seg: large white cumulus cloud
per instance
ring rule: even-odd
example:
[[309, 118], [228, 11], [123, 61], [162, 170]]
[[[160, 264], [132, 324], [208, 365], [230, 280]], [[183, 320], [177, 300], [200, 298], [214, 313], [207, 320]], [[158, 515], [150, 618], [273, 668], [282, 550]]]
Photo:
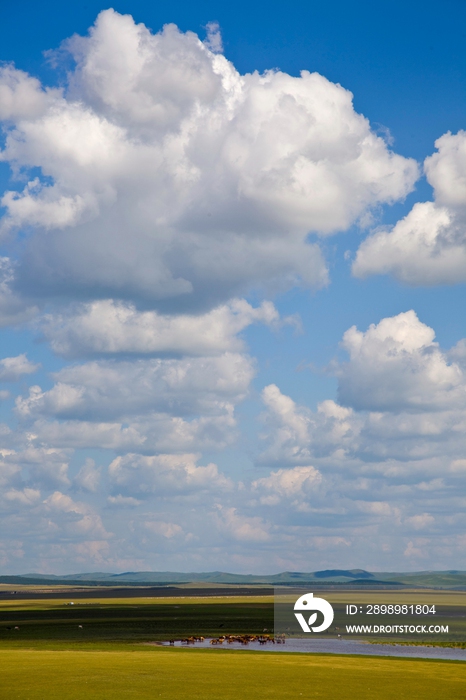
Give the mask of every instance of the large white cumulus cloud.
[[361, 244], [353, 265], [353, 273], [360, 278], [373, 274], [392, 274], [403, 282], [414, 285], [450, 284], [466, 281], [466, 131], [460, 131], [456, 134], [446, 133], [435, 142], [437, 151], [425, 160], [424, 168], [427, 179], [434, 189], [434, 201], [415, 204], [410, 212], [392, 228], [377, 231]]
[[53, 314], [43, 319], [42, 330], [56, 353], [68, 357], [76, 357], [89, 354], [113, 354], [122, 353], [145, 354], [168, 353], [188, 355], [214, 355], [230, 350], [243, 350], [244, 344], [237, 334], [253, 323], [262, 322], [271, 326], [278, 326], [280, 321], [278, 312], [271, 302], [264, 302], [256, 309], [243, 299], [237, 299], [222, 305], [206, 313], [196, 315], [180, 314], [176, 315], [160, 314], [155, 311], [137, 311], [133, 304], [116, 303], [112, 300], [102, 300], [78, 306], [64, 314]]
[[365, 333], [353, 326], [344, 335], [342, 345], [349, 353], [350, 361], [339, 368], [339, 398], [342, 403], [360, 410], [390, 410], [403, 409], [419, 411], [464, 407], [466, 403], [466, 377], [458, 364], [449, 362], [447, 357], [434, 341], [435, 335], [433, 329], [423, 324], [412, 310], [394, 317], [382, 319], [378, 325], [372, 324]]
[[403, 556], [413, 569], [423, 560], [435, 561], [439, 569], [445, 556], [464, 557], [464, 480], [466, 473], [465, 449], [466, 403], [465, 342], [461, 341], [447, 353], [435, 341], [434, 331], [419, 320], [412, 310], [373, 324], [365, 332], [353, 327], [344, 334], [343, 345], [349, 356], [347, 363], [333, 364], [339, 382], [339, 397], [346, 405], [329, 400], [322, 401], [315, 410], [296, 402], [274, 385], [266, 386], [263, 392], [266, 447], [258, 459], [258, 464], [279, 467], [269, 475], [252, 483], [255, 506], [273, 507], [282, 525], [299, 528], [301, 537], [305, 537], [306, 526], [313, 526], [313, 546], [317, 545], [319, 529], [325, 534], [326, 544], [334, 549], [339, 537], [355, 553], [370, 550], [375, 541], [384, 561], [398, 552], [396, 562]]
[[219, 473], [217, 466], [211, 463], [206, 466], [197, 466], [199, 455], [188, 454], [178, 455], [161, 455], [149, 457], [132, 454], [128, 454], [123, 457], [118, 457], [109, 465], [109, 473], [114, 489], [142, 495], [154, 492], [160, 495], [187, 493], [198, 490], [219, 489], [228, 490], [232, 488], [232, 482], [226, 477]]
[[226, 353], [219, 357], [176, 360], [140, 360], [133, 362], [93, 362], [78, 366], [65, 368], [55, 375], [56, 383], [49, 391], [43, 392], [39, 386], [31, 387], [28, 398], [17, 397], [17, 413], [24, 417], [46, 415], [84, 420], [105, 420], [145, 414], [152, 410], [183, 416], [200, 413], [209, 415], [231, 411], [234, 404], [246, 396], [254, 372], [251, 360], [242, 354]]
[[422, 323], [412, 310], [373, 324], [363, 333], [353, 326], [344, 334], [342, 344], [349, 354], [348, 361], [332, 367], [338, 378], [338, 404], [330, 399], [320, 403], [316, 412], [297, 404], [272, 384], [263, 389], [262, 397], [266, 408], [267, 446], [260, 459], [263, 464], [305, 465], [317, 460], [338, 469], [345, 465], [360, 468], [362, 462], [367, 470], [371, 462], [375, 471], [406, 476], [419, 465], [425, 479], [429, 459], [434, 472], [440, 468], [443, 476], [452, 460], [460, 458], [466, 447], [464, 428], [466, 421], [466, 383], [464, 341], [459, 342], [450, 352], [443, 351], [436, 342], [433, 329]]
[[53, 445], [63, 448], [101, 448], [122, 452], [127, 451], [147, 454], [176, 453], [202, 449], [221, 449], [232, 442], [236, 435], [235, 407], [248, 395], [250, 383], [254, 375], [254, 363], [247, 355], [229, 352], [210, 357], [187, 357], [180, 359], [153, 359], [97, 361], [66, 367], [54, 375], [55, 383], [49, 390], [44, 391], [37, 385], [30, 387], [27, 396], [16, 397], [16, 413], [28, 438], [37, 446]]
[[[254, 387], [257, 363], [248, 353], [246, 330], [254, 323], [277, 329], [298, 319], [282, 318], [268, 296], [294, 286], [317, 287], [327, 284], [327, 269], [319, 241], [409, 194], [419, 173], [415, 161], [395, 154], [353, 107], [351, 92], [317, 74], [303, 71], [297, 78], [279, 71], [241, 75], [223, 55], [218, 25], [209, 24], [206, 42], [169, 24], [158, 34], [111, 10], [101, 12], [87, 36], [68, 39], [52, 58], [69, 69], [61, 88], [50, 88], [11, 65], [0, 67], [0, 112], [4, 133], [0, 159], [12, 168], [12, 186], [1, 198], [0, 325], [27, 324], [57, 357], [54, 365], [40, 344], [23, 353], [12, 340], [0, 363], [2, 409], [13, 409], [10, 425], [0, 424], [0, 528], [11, 541], [0, 545], [0, 557], [15, 573], [17, 557], [27, 557], [25, 569], [90, 570], [180, 569], [292, 570], [324, 567], [384, 564], [386, 551], [392, 558], [424, 556], [423, 536], [444, 563], [464, 554], [464, 500], [461, 495], [466, 469], [466, 340], [445, 352], [435, 340], [435, 332], [410, 310], [361, 329], [348, 325], [341, 344], [347, 360], [329, 364], [338, 382], [338, 394], [313, 408], [299, 403], [271, 383], [262, 390], [264, 428], [255, 471], [249, 468], [255, 450]], [[466, 134], [444, 135], [423, 167], [436, 193], [434, 202], [419, 203], [393, 230], [378, 231], [361, 246], [354, 268], [356, 275], [386, 270], [412, 283], [464, 279], [465, 165]], [[260, 352], [271, 341], [258, 334]]]
[[16, 289], [38, 297], [115, 298], [188, 310], [212, 305], [255, 287], [280, 288], [296, 284], [323, 285], [327, 272], [318, 246], [307, 242], [308, 232], [329, 233], [349, 227], [368, 207], [405, 197], [417, 177], [417, 164], [389, 151], [384, 141], [371, 131], [368, 121], [353, 110], [351, 93], [317, 74], [304, 71], [299, 78], [278, 72], [242, 75], [221, 55], [212, 52], [191, 32], [184, 34], [171, 24], [155, 35], [128, 17], [109, 10], [102, 12], [87, 37], [74, 37], [64, 45], [76, 62], [65, 91], [45, 90], [36, 80], [8, 66], [0, 74], [0, 88], [5, 94], [6, 144], [0, 158], [18, 170], [40, 169], [45, 178], [32, 179], [21, 192], [6, 192], [1, 201], [7, 211], [2, 224], [4, 232], [26, 227], [33, 230], [16, 271]]

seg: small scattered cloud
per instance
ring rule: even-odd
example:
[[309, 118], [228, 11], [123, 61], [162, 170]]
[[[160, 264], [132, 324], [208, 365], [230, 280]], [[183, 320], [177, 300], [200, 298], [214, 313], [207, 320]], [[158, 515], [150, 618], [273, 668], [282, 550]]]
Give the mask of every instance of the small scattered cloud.
[[22, 376], [35, 373], [39, 368], [41, 364], [30, 362], [27, 358], [26, 354], [24, 353], [17, 356], [5, 358], [0, 361], [0, 382], [14, 382], [19, 380]]
[[16, 502], [22, 505], [22, 506], [27, 505], [29, 506], [34, 505], [40, 500], [41, 494], [40, 490], [28, 488], [24, 488], [23, 490], [13, 489], [6, 491], [4, 497], [6, 501]]
[[114, 507], [129, 507], [133, 508], [141, 505], [142, 501], [130, 496], [124, 496], [120, 494], [115, 496], [108, 496], [107, 501], [108, 505]]
[[409, 524], [416, 530], [423, 530], [428, 528], [435, 523], [435, 518], [431, 515], [427, 513], [423, 513], [423, 514], [411, 516], [405, 521]]
[[161, 536], [169, 540], [173, 538], [178, 537], [183, 534], [183, 528], [179, 524], [160, 521], [145, 521], [145, 527], [149, 532], [159, 536]]
[[297, 503], [304, 500], [317, 490], [322, 481], [322, 477], [319, 471], [311, 466], [304, 466], [291, 469], [280, 469], [276, 471], [272, 471], [270, 475], [256, 480], [251, 483], [252, 491], [257, 493], [259, 498], [259, 502], [265, 505], [277, 505], [284, 499], [291, 499]]
[[226, 536], [240, 542], [251, 543], [265, 542], [269, 540], [271, 536], [270, 529], [271, 525], [258, 516], [248, 517], [240, 514], [235, 507], [227, 508], [219, 505], [215, 517], [216, 524], [219, 530]]
[[79, 489], [92, 493], [96, 493], [100, 482], [101, 472], [100, 468], [96, 468], [95, 462], [92, 458], [87, 458], [84, 464], [79, 471], [73, 481], [73, 485]]
[[223, 44], [220, 29], [219, 23], [215, 21], [207, 22], [206, 28], [205, 26], [207, 36], [204, 42], [204, 44], [208, 49], [214, 53], [223, 53]]

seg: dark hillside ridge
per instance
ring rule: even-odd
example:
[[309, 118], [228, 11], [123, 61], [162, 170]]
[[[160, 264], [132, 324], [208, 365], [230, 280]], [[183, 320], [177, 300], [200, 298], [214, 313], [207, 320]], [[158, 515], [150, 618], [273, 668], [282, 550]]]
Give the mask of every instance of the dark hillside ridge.
[[185, 573], [175, 572], [131, 572], [117, 573], [95, 572], [57, 576], [33, 573], [20, 575], [0, 576], [0, 584], [19, 585], [112, 586], [177, 586], [185, 584], [259, 586], [304, 586], [319, 587], [331, 585], [370, 588], [405, 586], [412, 588], [442, 588], [454, 590], [466, 590], [466, 572], [457, 570], [412, 572], [397, 573], [393, 572], [381, 572], [373, 573], [360, 569], [345, 570], [341, 569], [330, 569], [311, 573], [299, 572], [284, 572], [272, 575], [237, 574], [222, 572]]
[[318, 578], [348, 577], [356, 579], [360, 579], [375, 578], [374, 574], [368, 572], [363, 570], [325, 570], [323, 571], [314, 572], [313, 577]]

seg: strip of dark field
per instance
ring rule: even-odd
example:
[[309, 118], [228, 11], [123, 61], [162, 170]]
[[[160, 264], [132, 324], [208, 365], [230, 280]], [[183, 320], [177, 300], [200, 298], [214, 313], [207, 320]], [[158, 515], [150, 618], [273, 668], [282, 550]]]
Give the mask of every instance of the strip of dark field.
[[264, 596], [273, 594], [273, 588], [196, 588], [183, 589], [175, 587], [137, 587], [131, 588], [125, 587], [123, 588], [100, 588], [76, 589], [41, 591], [0, 591], [0, 600], [10, 599], [21, 600], [56, 599], [63, 599], [70, 600], [90, 598], [119, 598], [154, 597], [159, 598], [182, 597], [254, 596]]

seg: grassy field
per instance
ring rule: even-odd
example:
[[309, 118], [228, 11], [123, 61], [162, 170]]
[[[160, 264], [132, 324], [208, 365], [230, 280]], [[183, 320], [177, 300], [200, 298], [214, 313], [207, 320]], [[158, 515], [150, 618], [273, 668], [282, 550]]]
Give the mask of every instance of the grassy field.
[[[317, 698], [328, 700], [361, 700], [372, 698], [379, 700], [458, 700], [466, 696], [466, 665], [462, 662], [268, 652], [158, 647], [145, 644], [152, 641], [201, 634], [206, 637], [232, 633], [261, 633], [264, 629], [273, 630], [273, 596], [237, 597], [232, 596], [153, 598], [95, 598], [90, 590], [88, 598], [74, 601], [74, 606], [62, 599], [34, 600], [3, 599], [0, 604], [0, 700], [137, 700], [164, 698], [168, 700], [228, 700], [248, 698], [269, 700]], [[438, 601], [465, 612], [465, 593], [408, 593], [416, 603]], [[334, 605], [353, 602], [382, 602], [381, 593], [341, 592], [327, 595]], [[391, 592], [383, 594], [383, 602], [391, 602]]]
[[[329, 637], [335, 636], [336, 629], [345, 634], [346, 625], [382, 625], [387, 626], [404, 625], [441, 625], [448, 626], [450, 632], [441, 635], [416, 633], [399, 635], [395, 634], [372, 636], [359, 635], [373, 643], [400, 643], [457, 646], [466, 647], [466, 592], [438, 590], [415, 590], [411, 591], [401, 590], [400, 591], [334, 592], [326, 592], [322, 594], [332, 605], [335, 614], [333, 626], [323, 634]], [[435, 614], [426, 615], [379, 614], [367, 614], [368, 603], [375, 604], [416, 606], [418, 605], [435, 606]], [[275, 620], [277, 633], [288, 628], [289, 612], [296, 598], [297, 593], [290, 594], [286, 591], [276, 596]], [[345, 613], [347, 604], [356, 604], [358, 611], [350, 617]], [[295, 624], [294, 634], [302, 635], [300, 628]]]
[[62, 641], [144, 641], [176, 639], [194, 634], [205, 636], [218, 636], [225, 633], [255, 633], [273, 629], [273, 598], [183, 598], [168, 599], [90, 599], [78, 602], [71, 606], [60, 600], [18, 601], [3, 602], [0, 611], [0, 644], [19, 641], [29, 642]]
[[458, 700], [466, 696], [466, 665], [460, 662], [447, 662], [291, 654], [281, 654], [241, 651], [212, 651], [155, 648], [138, 651], [60, 651], [0, 650], [1, 676], [0, 699], [5, 700], [151, 700], [159, 698], [170, 700], [221, 700], [249, 698], [269, 700], [319, 698], [327, 700], [353, 699], [402, 700]]
[[[71, 600], [56, 599], [22, 600], [11, 597], [0, 601], [0, 644], [14, 642], [132, 641], [136, 642], [175, 639], [192, 635], [217, 636], [224, 634], [257, 634], [266, 630], [272, 632], [274, 624], [274, 596], [221, 596], [191, 597], [185, 594], [171, 598], [140, 597], [134, 598], [96, 598], [90, 590], [88, 599], [77, 599], [70, 605]], [[414, 591], [378, 592], [329, 592], [324, 595], [334, 606], [337, 617], [347, 603], [426, 603], [441, 606], [457, 630], [449, 641], [466, 642], [466, 593], [447, 591]], [[366, 624], [375, 621], [358, 614], [351, 622], [355, 624]], [[383, 622], [398, 623], [402, 619], [386, 617]], [[336, 631], [329, 629], [330, 636], [336, 636]], [[427, 621], [437, 622], [438, 616]], [[444, 636], [437, 641], [448, 641]], [[285, 598], [295, 599], [296, 594]]]
[[430, 604], [460, 606], [466, 606], [466, 592], [443, 590], [428, 590], [422, 589], [406, 590], [405, 589], [398, 591], [340, 591], [330, 591], [321, 594], [332, 603], [340, 603], [344, 604], [349, 603], [398, 603], [402, 602], [408, 604]]

